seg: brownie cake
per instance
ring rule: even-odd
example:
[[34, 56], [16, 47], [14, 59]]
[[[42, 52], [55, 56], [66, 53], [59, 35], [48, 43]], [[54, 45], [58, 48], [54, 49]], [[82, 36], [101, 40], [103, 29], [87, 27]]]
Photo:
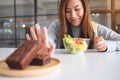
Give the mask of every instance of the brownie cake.
[[34, 58], [35, 58], [40, 47], [39, 43], [37, 42], [39, 41], [33, 40], [27, 40], [21, 44], [13, 53], [9, 56], [8, 57], [6, 60], [7, 65], [11, 68], [16, 69], [23, 69], [27, 67], [25, 66], [28, 66], [33, 59]]
[[46, 64], [50, 63], [51, 58], [50, 55], [44, 54], [39, 54], [31, 61], [30, 65], [35, 65], [42, 66]]

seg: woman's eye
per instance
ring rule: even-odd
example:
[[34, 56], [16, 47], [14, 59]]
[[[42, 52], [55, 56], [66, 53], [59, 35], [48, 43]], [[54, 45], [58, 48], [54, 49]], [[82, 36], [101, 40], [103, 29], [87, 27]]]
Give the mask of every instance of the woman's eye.
[[65, 10], [66, 13], [70, 12], [70, 10]]
[[79, 11], [81, 9], [75, 9], [75, 11]]

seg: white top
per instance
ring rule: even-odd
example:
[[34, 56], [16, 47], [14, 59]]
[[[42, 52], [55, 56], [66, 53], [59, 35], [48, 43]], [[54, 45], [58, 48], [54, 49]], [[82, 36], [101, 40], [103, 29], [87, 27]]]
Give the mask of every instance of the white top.
[[[13, 77], [1, 76], [0, 74], [0, 80], [120, 80], [120, 52], [97, 52], [97, 50], [88, 50], [87, 52], [79, 54], [67, 54], [67, 52], [63, 49], [56, 49], [53, 55], [51, 56], [58, 58], [61, 62], [61, 66], [56, 70], [50, 73], [44, 75], [40, 75], [31, 77]], [[14, 48], [0, 48], [0, 60], [2, 60], [6, 59], [7, 56], [11, 54], [10, 53], [14, 51]]]

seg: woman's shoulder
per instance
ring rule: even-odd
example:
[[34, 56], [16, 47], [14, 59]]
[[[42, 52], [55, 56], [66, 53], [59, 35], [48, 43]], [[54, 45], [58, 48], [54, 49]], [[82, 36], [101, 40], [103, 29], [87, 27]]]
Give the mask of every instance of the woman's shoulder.
[[60, 20], [56, 19], [49, 25], [59, 25], [59, 21]]
[[60, 28], [59, 20], [57, 19], [53, 21], [48, 27], [50, 29], [54, 29], [57, 30], [55, 29], [59, 30]]

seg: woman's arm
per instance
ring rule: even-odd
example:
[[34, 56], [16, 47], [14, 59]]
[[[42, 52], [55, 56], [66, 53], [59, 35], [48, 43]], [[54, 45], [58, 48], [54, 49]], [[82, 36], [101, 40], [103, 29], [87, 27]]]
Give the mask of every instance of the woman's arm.
[[100, 36], [102, 36], [106, 43], [107, 49], [107, 51], [120, 51], [120, 35], [111, 29], [106, 27], [107, 26], [104, 26], [100, 24], [96, 23], [98, 34]]
[[48, 27], [48, 40], [50, 45], [54, 45], [56, 49], [57, 48], [60, 48], [60, 28], [59, 21], [57, 20], [53, 21]]

